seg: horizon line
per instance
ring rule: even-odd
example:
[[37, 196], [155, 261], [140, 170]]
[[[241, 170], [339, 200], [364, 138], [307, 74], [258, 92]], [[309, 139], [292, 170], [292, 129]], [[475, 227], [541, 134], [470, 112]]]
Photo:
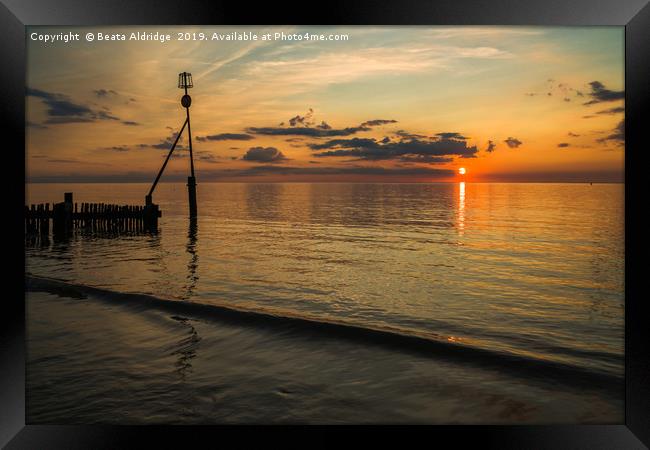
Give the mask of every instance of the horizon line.
[[[454, 184], [462, 182], [469, 184], [625, 184], [625, 180], [619, 181], [553, 180], [530, 180], [526, 181], [522, 180], [503, 180], [499, 181], [481, 180], [475, 180], [471, 181], [465, 180], [437, 181], [357, 181], [353, 180], [347, 181], [329, 181], [325, 180], [303, 181], [290, 180], [284, 181], [266, 181], [262, 180], [250, 181], [229, 181], [207, 180], [196, 184], [282, 184], [286, 183], [305, 184]], [[107, 181], [103, 180], [93, 181], [63, 181], [33, 180], [24, 182], [26, 184], [139, 184], [150, 185], [151, 181]], [[183, 184], [187, 181], [160, 181], [159, 184]]]

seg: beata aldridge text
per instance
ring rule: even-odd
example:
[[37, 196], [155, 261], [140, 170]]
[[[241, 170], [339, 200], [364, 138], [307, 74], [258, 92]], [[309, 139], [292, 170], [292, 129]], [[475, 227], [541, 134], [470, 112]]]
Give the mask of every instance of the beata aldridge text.
[[167, 42], [171, 40], [171, 34], [163, 34], [158, 32], [152, 33], [139, 32], [128, 35], [128, 39], [126, 34], [115, 33], [111, 34], [98, 32], [96, 35], [96, 41], [126, 41], [127, 39], [130, 41], [154, 41]]

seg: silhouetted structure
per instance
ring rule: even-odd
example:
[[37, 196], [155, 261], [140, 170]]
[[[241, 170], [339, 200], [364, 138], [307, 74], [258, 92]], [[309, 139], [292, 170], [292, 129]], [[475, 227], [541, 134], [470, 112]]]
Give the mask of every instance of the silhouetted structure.
[[73, 193], [64, 193], [64, 202], [53, 204], [51, 211], [48, 203], [44, 204], [25, 206], [25, 230], [27, 235], [49, 235], [50, 225], [48, 221], [52, 220], [53, 235], [64, 236], [75, 228], [84, 228], [93, 230], [112, 231], [141, 231], [156, 232], [158, 227], [158, 218], [162, 215], [158, 205], [153, 203], [152, 198], [153, 193], [186, 126], [188, 133], [190, 164], [190, 175], [188, 179], [189, 217], [194, 220], [197, 216], [196, 181], [194, 169], [190, 119], [189, 110], [192, 100], [188, 93], [188, 89], [193, 87], [192, 75], [183, 71], [179, 76], [178, 87], [185, 90], [180, 103], [186, 110], [186, 118], [173, 144], [146, 197], [144, 206], [121, 205], [98, 203], [91, 203], [73, 204]]
[[188, 179], [189, 215], [191, 219], [197, 216], [196, 185], [196, 181], [194, 169], [190, 117], [189, 109], [192, 100], [188, 93], [188, 89], [193, 87], [192, 77], [190, 73], [184, 72], [179, 74], [178, 88], [184, 89], [184, 94], [181, 100], [181, 104], [186, 110], [186, 119], [177, 136], [149, 192], [145, 198], [145, 205], [148, 206], [152, 204], [152, 195], [181, 136], [186, 126], [188, 133], [188, 139], [190, 162], [190, 175]]
[[111, 231], [115, 232], [128, 231], [142, 231], [153, 232], [157, 231], [158, 219], [162, 214], [157, 205], [153, 204], [144, 206], [134, 205], [121, 205], [98, 203], [73, 203], [73, 193], [64, 193], [64, 202], [53, 204], [51, 210], [49, 203], [25, 206], [25, 228], [26, 234], [34, 234], [49, 235], [50, 225], [52, 219], [52, 230], [54, 235], [65, 235], [69, 233], [75, 228], [82, 228], [97, 231]]

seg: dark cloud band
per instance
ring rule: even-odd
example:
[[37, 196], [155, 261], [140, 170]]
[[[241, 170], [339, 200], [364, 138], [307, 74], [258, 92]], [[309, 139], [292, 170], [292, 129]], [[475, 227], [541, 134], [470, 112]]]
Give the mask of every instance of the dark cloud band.
[[248, 134], [228, 133], [223, 133], [219, 134], [203, 136], [197, 136], [197, 141], [219, 141], [232, 140], [245, 141], [254, 139], [254, 137]]
[[[458, 156], [466, 158], [474, 157], [478, 150], [475, 146], [468, 146], [464, 140], [437, 138], [419, 139], [411, 138], [398, 141], [383, 140], [379, 141], [373, 138], [336, 139], [320, 144], [310, 144], [310, 148], [315, 151], [328, 150], [318, 153], [314, 153], [314, 157], [352, 157], [362, 160], [385, 160], [400, 159], [410, 154], [409, 159], [413, 162], [415, 158], [429, 156], [433, 157]], [[439, 133], [443, 135], [447, 133]]]
[[[120, 121], [120, 118], [113, 115], [107, 107], [102, 110], [95, 110], [86, 105], [75, 103], [69, 100], [67, 96], [61, 94], [48, 92], [38, 89], [28, 87], [25, 95], [41, 99], [47, 108], [46, 113], [48, 117], [44, 123], [49, 124], [90, 123], [105, 120], [111, 120]], [[121, 121], [126, 125], [133, 125], [137, 123], [130, 121]], [[106, 95], [114, 91], [106, 91]], [[101, 96], [95, 91], [96, 95]], [[99, 91], [105, 91], [100, 89]]]

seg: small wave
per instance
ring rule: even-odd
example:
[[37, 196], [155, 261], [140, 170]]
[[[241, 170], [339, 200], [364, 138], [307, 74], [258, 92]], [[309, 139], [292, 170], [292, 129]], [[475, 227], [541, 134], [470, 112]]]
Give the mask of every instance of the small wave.
[[367, 327], [338, 321], [317, 319], [263, 310], [247, 310], [225, 306], [166, 299], [145, 294], [120, 292], [48, 278], [28, 275], [26, 279], [26, 291], [46, 292], [66, 297], [79, 298], [95, 297], [100, 299], [144, 309], [152, 308], [169, 312], [174, 320], [187, 321], [189, 317], [271, 329], [281, 329], [283, 333], [291, 332], [335, 339], [344, 339], [471, 364], [498, 371], [550, 383], [558, 383], [598, 389], [606, 389], [614, 394], [623, 389], [624, 378], [569, 364], [476, 347], [442, 337], [417, 335], [394, 329]]

